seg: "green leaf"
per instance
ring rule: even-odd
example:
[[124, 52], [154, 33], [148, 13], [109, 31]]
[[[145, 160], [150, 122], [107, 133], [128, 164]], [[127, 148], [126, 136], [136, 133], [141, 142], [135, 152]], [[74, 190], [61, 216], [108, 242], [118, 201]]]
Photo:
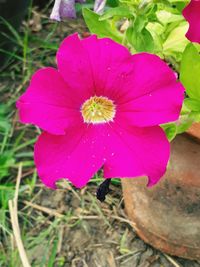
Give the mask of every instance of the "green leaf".
[[192, 120], [193, 119], [194, 122], [200, 122], [200, 112], [192, 111], [189, 116]]
[[133, 27], [135, 31], [136, 32], [140, 33], [145, 27], [147, 25], [148, 21], [149, 20], [145, 17], [147, 16], [142, 15], [141, 16], [137, 16], [135, 20], [134, 19]]
[[165, 132], [167, 137], [169, 141], [172, 141], [175, 137], [177, 133], [177, 127], [175, 123], [169, 123], [167, 124], [161, 125], [161, 126]]
[[184, 101], [185, 104], [187, 108], [188, 108], [193, 111], [199, 111], [200, 113], [200, 100], [198, 100], [190, 98], [186, 98]]
[[[196, 47], [191, 43], [189, 44], [188, 44], [183, 54], [181, 65], [180, 75], [180, 79], [184, 86], [186, 90], [187, 95], [191, 98], [196, 100], [200, 103], [200, 56], [198, 51]], [[196, 106], [195, 109], [193, 110], [196, 110]], [[192, 105], [195, 106], [195, 105], [196, 104]]]
[[189, 129], [189, 128], [192, 124], [195, 121], [187, 115], [182, 115], [176, 123], [177, 127], [177, 134], [180, 134], [184, 132]]
[[119, 5], [119, 0], [107, 0], [106, 5], [108, 6], [115, 7]]
[[126, 36], [127, 40], [134, 48], [137, 52], [142, 52], [146, 51], [149, 52], [153, 52], [154, 50], [154, 41], [152, 36], [149, 31], [145, 28], [139, 33], [136, 31], [134, 27], [129, 27], [126, 32]]
[[156, 15], [158, 19], [162, 24], [166, 24], [179, 21], [182, 21], [183, 19], [182, 15], [180, 15], [172, 14], [171, 12], [164, 10], [160, 10], [156, 12]]
[[183, 52], [186, 46], [189, 42], [185, 36], [186, 33], [188, 29], [188, 24], [185, 22], [182, 23], [177, 26], [177, 27], [172, 30], [163, 44], [163, 54], [166, 55], [170, 55], [174, 53], [175, 52]]
[[121, 7], [117, 7], [109, 9], [105, 12], [104, 13], [99, 19], [99, 21], [105, 20], [109, 19], [113, 17], [117, 17], [124, 18], [122, 17], [129, 18], [130, 18], [134, 16], [133, 12], [131, 12], [129, 8], [120, 6]]
[[8, 151], [10, 152], [5, 152], [5, 153], [0, 155], [0, 167], [1, 165], [0, 172], [0, 180], [4, 177], [10, 174], [9, 173], [10, 166], [14, 164], [15, 163], [15, 159], [13, 155], [13, 152]]
[[4, 132], [8, 132], [9, 131], [11, 127], [10, 123], [6, 120], [5, 120], [0, 117], [0, 133], [1, 131]]
[[108, 37], [114, 40], [119, 43], [122, 43], [122, 39], [123, 35], [119, 32], [114, 25], [109, 22], [111, 21], [105, 21], [107, 20], [100, 21], [100, 16], [89, 9], [85, 8], [83, 8], [83, 16], [88, 27], [91, 33], [97, 34], [100, 38], [107, 37]]
[[154, 52], [155, 49], [154, 40], [151, 34], [147, 28], [146, 28], [148, 21], [148, 19], [143, 15], [139, 15], [141, 16], [137, 16], [132, 25], [127, 29], [126, 34], [126, 38], [129, 43], [134, 49], [137, 52], [146, 52], [144, 51], [150, 52]]
[[163, 44], [162, 37], [163, 32], [164, 34], [165, 28], [165, 27], [159, 23], [157, 22], [151, 22], [147, 24], [146, 29], [149, 31], [153, 38], [154, 42], [154, 44], [155, 48], [154, 53], [157, 53], [162, 52], [162, 42]]

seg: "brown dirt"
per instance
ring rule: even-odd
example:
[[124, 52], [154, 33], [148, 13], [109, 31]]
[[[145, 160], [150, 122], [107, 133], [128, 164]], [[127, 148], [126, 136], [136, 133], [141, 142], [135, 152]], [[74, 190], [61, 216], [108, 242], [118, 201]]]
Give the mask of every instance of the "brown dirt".
[[[150, 267], [172, 267], [177, 265], [172, 264], [162, 253], [152, 248], [137, 237], [134, 231], [124, 213], [124, 209], [122, 197], [121, 186], [111, 185], [112, 191], [108, 196], [105, 203], [100, 203], [95, 197], [96, 185], [91, 184], [86, 188], [79, 191], [67, 185], [68, 189], [62, 189], [67, 186], [61, 182], [61, 189], [54, 191], [42, 188], [38, 191], [31, 207], [27, 205], [26, 210], [30, 217], [42, 217], [42, 223], [37, 224], [35, 220], [32, 230], [27, 234], [33, 236], [38, 234], [38, 232], [43, 231], [45, 227], [49, 228], [49, 223], [53, 223], [60, 214], [67, 214], [71, 213], [67, 222], [62, 218], [57, 230], [59, 234], [59, 245], [57, 249], [57, 259], [62, 258], [65, 263], [64, 267]], [[36, 267], [39, 265], [45, 252], [45, 243], [37, 245], [34, 249], [29, 251], [29, 257]], [[194, 261], [179, 259], [174, 259], [178, 266], [189, 267], [199, 267], [200, 264]], [[57, 216], [51, 216], [49, 212], [57, 212]], [[50, 210], [41, 212], [45, 207]], [[57, 267], [59, 266], [56, 262], [53, 266]], [[34, 207], [35, 203], [39, 206]], [[49, 242], [47, 237], [46, 242]]]

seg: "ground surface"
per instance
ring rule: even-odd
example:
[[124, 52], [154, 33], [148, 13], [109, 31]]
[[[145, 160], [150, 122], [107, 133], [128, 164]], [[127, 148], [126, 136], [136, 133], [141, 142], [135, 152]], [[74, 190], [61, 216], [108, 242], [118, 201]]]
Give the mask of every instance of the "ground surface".
[[23, 165], [18, 196], [18, 216], [22, 239], [31, 267], [145, 267], [199, 267], [200, 263], [193, 261], [169, 257], [147, 245], [137, 237], [125, 214], [120, 182], [114, 181], [111, 187], [111, 192], [108, 196], [105, 203], [101, 203], [95, 199], [96, 188], [102, 180], [101, 175], [97, 175], [87, 187], [81, 190], [75, 190], [67, 181], [61, 181], [58, 186], [59, 190], [53, 191], [46, 188], [38, 181], [33, 161], [33, 144], [40, 130], [34, 127], [19, 124], [15, 107], [15, 101], [27, 86], [31, 73], [43, 66], [55, 65], [55, 53], [58, 45], [63, 38], [72, 32], [77, 31], [85, 35], [87, 31], [82, 20], [68, 21], [60, 25], [48, 21], [49, 8], [45, 9], [42, 13], [33, 8], [29, 12], [29, 18], [25, 21], [19, 36], [10, 28], [10, 37], [15, 46], [13, 52], [9, 52], [10, 58], [1, 74], [0, 95], [1, 99], [0, 116], [0, 147], [1, 151], [0, 162], [0, 263], [0, 267], [22, 267], [10, 220], [8, 200], [14, 198], [17, 172], [21, 161]]

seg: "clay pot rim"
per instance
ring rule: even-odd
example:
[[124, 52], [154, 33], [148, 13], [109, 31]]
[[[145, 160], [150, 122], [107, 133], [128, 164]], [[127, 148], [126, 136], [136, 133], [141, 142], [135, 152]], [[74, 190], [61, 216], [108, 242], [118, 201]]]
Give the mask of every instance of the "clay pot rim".
[[189, 136], [193, 137], [196, 141], [200, 142], [200, 122], [196, 122], [191, 125], [191, 126], [186, 132]]

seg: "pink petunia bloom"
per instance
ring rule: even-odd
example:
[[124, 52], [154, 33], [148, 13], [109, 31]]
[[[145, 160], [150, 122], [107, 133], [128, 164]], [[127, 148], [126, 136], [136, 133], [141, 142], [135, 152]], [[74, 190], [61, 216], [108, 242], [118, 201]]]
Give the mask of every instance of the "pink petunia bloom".
[[186, 35], [186, 36], [191, 42], [195, 42], [200, 43], [200, 0], [191, 0], [191, 1], [186, 7], [183, 11], [183, 15], [185, 18], [189, 23], [189, 29]]
[[37, 169], [41, 180], [49, 187], [56, 188], [55, 183], [59, 178], [67, 178], [77, 187], [83, 187], [98, 170], [103, 167], [105, 178], [122, 177], [135, 177], [145, 175], [149, 178], [149, 185], [156, 184], [165, 172], [170, 152], [170, 146], [164, 132], [158, 125], [178, 119], [184, 96], [184, 87], [177, 81], [173, 71], [157, 56], [146, 53], [131, 55], [127, 48], [107, 38], [99, 39], [94, 35], [80, 41], [78, 34], [73, 34], [63, 41], [57, 53], [57, 59], [58, 69], [49, 67], [38, 70], [33, 76], [27, 91], [21, 96], [17, 103], [21, 122], [35, 124], [45, 130], [40, 136], [35, 146], [34, 157]]

